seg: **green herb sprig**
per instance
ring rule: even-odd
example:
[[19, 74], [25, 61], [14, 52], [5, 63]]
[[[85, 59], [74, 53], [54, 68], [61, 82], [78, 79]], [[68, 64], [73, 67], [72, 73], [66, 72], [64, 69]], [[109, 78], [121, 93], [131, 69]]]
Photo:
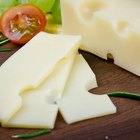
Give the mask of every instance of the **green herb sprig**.
[[13, 50], [10, 48], [0, 48], [0, 52], [7, 52]]
[[140, 94], [133, 93], [125, 92], [111, 92], [107, 94], [108, 96], [115, 97], [122, 97], [131, 99], [140, 100]]
[[31, 134], [23, 134], [13, 135], [12, 138], [31, 138], [42, 135], [48, 133], [52, 132], [51, 131], [51, 129], [45, 129], [43, 130], [42, 130], [35, 132]]
[[2, 45], [9, 42], [10, 40], [6, 38], [0, 41], [0, 45]]

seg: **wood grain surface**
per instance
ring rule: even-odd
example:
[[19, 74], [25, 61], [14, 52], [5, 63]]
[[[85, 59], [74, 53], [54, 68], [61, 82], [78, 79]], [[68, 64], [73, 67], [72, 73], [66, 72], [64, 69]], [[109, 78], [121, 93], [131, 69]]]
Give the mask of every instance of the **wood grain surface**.
[[[117, 108], [117, 113], [112, 115], [108, 115], [103, 117], [95, 118], [83, 121], [73, 124], [69, 125], [65, 123], [61, 115], [59, 113], [57, 118], [55, 128], [51, 133], [37, 137], [31, 139], [36, 140], [140, 140], [140, 101], [115, 97], [111, 97], [111, 99]], [[108, 92], [115, 91], [124, 91], [136, 93], [140, 93], [140, 77], [137, 76], [115, 65], [109, 61], [106, 61], [94, 55], [84, 52], [80, 51], [83, 55], [96, 75], [98, 84], [98, 87], [90, 90], [91, 93], [98, 94], [104, 94]], [[0, 140], [11, 140], [11, 135], [15, 134], [26, 133], [31, 133], [37, 131], [36, 129], [24, 129], [4, 128], [0, 127]], [[8, 47], [12, 48], [12, 52], [0, 52], [0, 65], [14, 53], [22, 46], [20, 46], [10, 43], [8, 43], [5, 45], [0, 47]]]

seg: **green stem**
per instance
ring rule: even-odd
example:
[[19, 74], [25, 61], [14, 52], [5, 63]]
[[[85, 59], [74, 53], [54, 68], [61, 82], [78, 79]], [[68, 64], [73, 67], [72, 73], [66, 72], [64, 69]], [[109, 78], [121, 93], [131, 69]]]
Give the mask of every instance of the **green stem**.
[[31, 134], [25, 134], [13, 135], [12, 138], [31, 138], [45, 134], [51, 132], [51, 129], [43, 129], [45, 130], [41, 130]]
[[5, 38], [7, 39], [5, 39], [1, 41], [0, 40], [0, 45], [2, 45], [10, 41], [8, 40], [10, 39]]
[[5, 52], [13, 50], [10, 48], [0, 48], [0, 52]]
[[140, 94], [131, 93], [127, 92], [111, 92], [107, 94], [108, 96], [115, 97], [121, 97], [133, 99], [138, 100], [140, 100]]

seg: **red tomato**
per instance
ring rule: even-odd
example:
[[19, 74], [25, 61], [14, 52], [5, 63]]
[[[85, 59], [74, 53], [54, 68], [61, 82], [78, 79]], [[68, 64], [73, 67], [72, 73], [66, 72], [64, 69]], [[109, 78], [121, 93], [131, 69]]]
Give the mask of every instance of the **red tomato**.
[[22, 5], [16, 6], [7, 10], [1, 17], [0, 22], [0, 28], [3, 34], [13, 42], [19, 44], [24, 44], [27, 42], [34, 36], [39, 32], [43, 30], [45, 30], [44, 29], [46, 25], [46, 19], [45, 15], [38, 7], [31, 4], [24, 4]]

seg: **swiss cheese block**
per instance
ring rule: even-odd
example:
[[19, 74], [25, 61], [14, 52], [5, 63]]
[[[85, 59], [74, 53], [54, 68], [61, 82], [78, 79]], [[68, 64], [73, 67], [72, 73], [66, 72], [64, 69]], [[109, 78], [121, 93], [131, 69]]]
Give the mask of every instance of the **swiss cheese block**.
[[12, 117], [6, 124], [2, 123], [3, 128], [4, 127], [33, 128], [53, 128], [55, 123], [56, 118], [58, 111], [58, 107], [56, 103], [56, 100], [61, 99], [62, 94], [66, 83], [68, 79], [69, 74], [71, 70], [72, 65], [75, 57], [75, 55], [71, 55], [70, 58], [67, 58], [62, 60], [57, 64], [56, 64], [55, 68], [51, 74], [37, 87], [36, 88], [25, 91], [21, 94], [22, 100], [22, 106], [19, 111], [16, 112]]
[[56, 35], [54, 35], [48, 34], [44, 32], [41, 32], [37, 35], [12, 56], [0, 67], [0, 122], [5, 123], [7, 123], [12, 116], [22, 107], [23, 102], [20, 94], [25, 93], [27, 92], [25, 91], [30, 91], [31, 89], [35, 89], [52, 73], [55, 68], [56, 64], [60, 62], [62, 60], [68, 58], [72, 55], [76, 53], [79, 46], [81, 37], [79, 36]]
[[82, 45], [81, 49], [85, 50], [94, 54], [102, 58], [106, 59], [111, 56], [114, 58], [114, 63], [119, 66], [139, 76], [140, 76], [140, 0], [61, 0], [62, 18], [63, 29], [65, 34], [78, 34], [82, 35]]
[[71, 72], [66, 86], [62, 98], [63, 99], [57, 100], [57, 102], [60, 112], [65, 120], [68, 124], [83, 120], [101, 116], [114, 113], [116, 112], [116, 108], [107, 95], [97, 95], [89, 93], [88, 90], [97, 86], [96, 79], [96, 78], [93, 72], [90, 68], [87, 63], [81, 55], [77, 55], [76, 59]]

